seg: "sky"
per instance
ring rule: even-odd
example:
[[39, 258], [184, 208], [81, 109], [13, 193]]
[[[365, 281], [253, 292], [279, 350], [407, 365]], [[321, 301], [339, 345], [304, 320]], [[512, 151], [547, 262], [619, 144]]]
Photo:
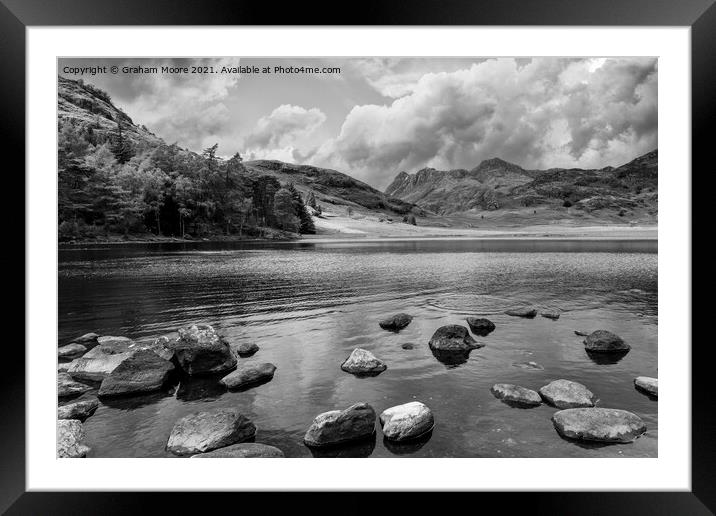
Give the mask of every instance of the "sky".
[[[133, 119], [167, 141], [198, 152], [218, 142], [218, 154], [228, 157], [238, 152], [246, 159], [272, 159], [336, 169], [383, 190], [400, 170], [412, 173], [427, 166], [443, 170], [476, 167], [482, 160], [497, 157], [529, 169], [618, 166], [658, 147], [657, 103], [658, 69], [657, 58], [246, 58], [223, 57], [180, 59], [115, 58], [109, 59], [58, 59], [58, 73], [66, 78], [81, 79], [107, 91], [115, 103]], [[209, 67], [210, 73], [161, 73], [161, 67]], [[80, 73], [72, 68], [107, 66], [105, 73]], [[122, 71], [124, 67], [159, 67], [158, 73], [140, 73], [136, 70]], [[306, 72], [305, 67], [341, 69], [330, 73]], [[260, 73], [237, 73], [237, 67], [258, 67]], [[304, 72], [285, 73], [285, 69], [304, 67]], [[110, 66], [118, 66], [118, 73], [111, 73]]]

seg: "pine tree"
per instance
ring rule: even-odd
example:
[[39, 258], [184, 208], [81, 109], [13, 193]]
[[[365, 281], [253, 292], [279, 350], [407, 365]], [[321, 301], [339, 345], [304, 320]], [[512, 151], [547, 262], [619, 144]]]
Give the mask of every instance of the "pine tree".
[[118, 163], [123, 164], [129, 161], [134, 155], [134, 150], [132, 149], [131, 142], [124, 138], [121, 121], [118, 121], [117, 126], [117, 133], [112, 144], [111, 149]]
[[299, 232], [302, 234], [315, 234], [316, 230], [312, 218], [303, 202], [302, 196], [296, 189], [292, 182], [285, 187], [291, 194], [295, 214], [298, 218], [300, 222]]

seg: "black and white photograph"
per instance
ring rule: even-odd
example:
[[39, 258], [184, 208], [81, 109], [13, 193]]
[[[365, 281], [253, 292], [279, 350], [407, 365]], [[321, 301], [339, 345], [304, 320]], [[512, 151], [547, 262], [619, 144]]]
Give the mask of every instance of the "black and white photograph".
[[658, 458], [658, 57], [373, 57], [57, 58], [57, 458], [613, 458]]

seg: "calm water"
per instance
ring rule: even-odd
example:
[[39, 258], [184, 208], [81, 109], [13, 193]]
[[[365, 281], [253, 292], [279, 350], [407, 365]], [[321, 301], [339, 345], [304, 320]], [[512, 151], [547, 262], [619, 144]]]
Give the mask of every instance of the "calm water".
[[[277, 446], [288, 456], [311, 457], [311, 451], [302, 444], [303, 435], [316, 414], [366, 400], [380, 413], [383, 409], [417, 399], [427, 404], [434, 412], [437, 427], [427, 441], [400, 446], [384, 442], [379, 431], [376, 440], [339, 451], [341, 456], [490, 457], [657, 457], [657, 402], [633, 389], [635, 375], [657, 376], [657, 258], [655, 242], [463, 241], [243, 244], [194, 244], [112, 247], [59, 251], [59, 344], [88, 331], [149, 340], [194, 322], [211, 323], [233, 344], [254, 340], [261, 350], [247, 361], [270, 361], [278, 367], [273, 381], [236, 394], [217, 389], [217, 378], [180, 383], [159, 394], [103, 403], [85, 424], [92, 457], [166, 457], [165, 444], [175, 420], [195, 410], [237, 406], [258, 426], [257, 441]], [[535, 389], [559, 377], [585, 383], [600, 399], [599, 406], [626, 409], [641, 415], [649, 432], [633, 444], [600, 446], [580, 444], [560, 438], [549, 420], [555, 409], [545, 405], [530, 409], [511, 408], [493, 397], [489, 389], [495, 383], [512, 383]], [[464, 324], [468, 315], [486, 315], [498, 326], [491, 335], [477, 338], [487, 344], [461, 365], [444, 365], [433, 356], [426, 342], [441, 324]], [[613, 330], [633, 346], [620, 361], [596, 363], [585, 352], [574, 330], [602, 329]], [[340, 365], [356, 346], [369, 350], [388, 364], [388, 370], [375, 378], [357, 378], [340, 370]], [[560, 320], [514, 318], [502, 314], [505, 309], [526, 303], [564, 310]], [[401, 311], [414, 315], [414, 321], [398, 335], [381, 330], [377, 323], [383, 316]], [[536, 361], [544, 370], [523, 369], [514, 364]], [[403, 343], [415, 343], [414, 349], [402, 349]]]

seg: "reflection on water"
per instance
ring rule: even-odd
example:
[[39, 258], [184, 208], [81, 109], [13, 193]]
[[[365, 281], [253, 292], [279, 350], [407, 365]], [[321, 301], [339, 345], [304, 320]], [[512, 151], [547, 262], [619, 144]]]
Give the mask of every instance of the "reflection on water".
[[[60, 250], [59, 270], [59, 345], [89, 331], [149, 340], [192, 322], [212, 323], [235, 347], [245, 342], [257, 343], [260, 351], [242, 361], [272, 362], [278, 369], [272, 381], [241, 392], [227, 392], [214, 378], [192, 379], [179, 378], [162, 393], [103, 403], [85, 425], [93, 456], [170, 456], [163, 447], [176, 419], [205, 408], [239, 407], [259, 428], [256, 440], [279, 447], [288, 456], [312, 457], [301, 438], [317, 413], [345, 408], [357, 401], [368, 401], [378, 413], [392, 406], [419, 399], [433, 410], [437, 425], [429, 439], [406, 447], [385, 442], [382, 436], [339, 453], [376, 457], [413, 456], [418, 457], [657, 456], [657, 402], [633, 388], [634, 376], [657, 376], [657, 258], [655, 242], [484, 241], [446, 241], [213, 244], [207, 243]], [[630, 410], [644, 418], [649, 433], [631, 445], [584, 447], [560, 438], [549, 421], [554, 409], [544, 405], [527, 411], [511, 407], [493, 397], [489, 388], [495, 383], [513, 383], [535, 390], [558, 377], [582, 382], [600, 398], [600, 406]], [[458, 357], [435, 356], [426, 343], [439, 325], [465, 323], [468, 316], [484, 316], [495, 322], [496, 330], [479, 340], [487, 346]], [[616, 332], [633, 347], [622, 357], [589, 357], [574, 330], [590, 331], [602, 328]], [[359, 378], [340, 370], [340, 365], [355, 347], [366, 349], [388, 364], [388, 369], [377, 377]], [[507, 308], [527, 304], [561, 310], [559, 320], [514, 318], [503, 314]], [[414, 315], [412, 323], [398, 334], [379, 329], [378, 320], [400, 311]]]

